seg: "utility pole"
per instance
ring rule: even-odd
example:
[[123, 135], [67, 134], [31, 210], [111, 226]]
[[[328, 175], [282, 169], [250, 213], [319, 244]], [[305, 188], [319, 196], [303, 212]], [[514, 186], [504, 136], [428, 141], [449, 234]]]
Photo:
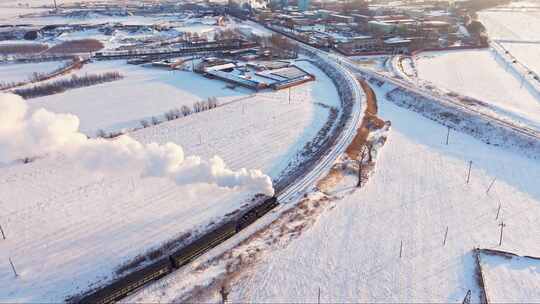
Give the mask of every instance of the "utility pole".
[[501, 227], [500, 232], [500, 237], [499, 246], [503, 245], [502, 244], [503, 230], [503, 228], [507, 225], [503, 223], [505, 222], [502, 222], [498, 225]]
[[488, 194], [493, 185], [496, 180], [496, 177], [495, 177], [490, 184], [486, 192], [486, 194]]
[[17, 273], [13, 263], [10, 257], [9, 260], [9, 261], [13, 272], [16, 278], [17, 276], [18, 278], [18, 273]]
[[450, 131], [450, 127], [448, 127], [446, 141], [446, 145], [450, 144], [449, 143], [449, 137]]
[[468, 290], [466, 295], [462, 303], [463, 304], [470, 304], [471, 300], [471, 290]]
[[468, 184], [470, 180], [470, 176], [472, 164], [472, 161], [469, 161], [469, 166], [468, 170], [467, 179], [466, 183]]
[[363, 160], [365, 156], [366, 151], [364, 146], [361, 154], [361, 158], [358, 163], [358, 180], [357, 187], [360, 188], [361, 188], [362, 182], [362, 166]]
[[318, 298], [317, 303], [320, 304], [321, 302], [321, 290], [319, 286], [318, 291]]
[[445, 246], [447, 238], [448, 231], [448, 227], [447, 225], [444, 238], [443, 242], [443, 246]]
[[501, 208], [501, 203], [499, 203], [498, 212], [497, 210], [496, 221], [498, 219]]
[[220, 294], [222, 299], [221, 303], [224, 304], [227, 302], [228, 298], [229, 292], [225, 286], [223, 285], [220, 290]]
[[399, 256], [401, 259], [402, 256], [403, 242], [401, 239], [400, 250]]
[[0, 223], [0, 231], [2, 234], [3, 239], [5, 240], [6, 238], [5, 234], [1, 225]]
[[289, 87], [288, 92], [288, 103], [291, 104], [291, 87]]
[[54, 4], [54, 8], [56, 12], [57, 9], [57, 5], [56, 0], [53, 0]]
[[358, 180], [357, 187], [360, 188], [361, 188], [362, 182], [362, 160], [360, 160], [358, 164], [359, 168], [358, 169]]

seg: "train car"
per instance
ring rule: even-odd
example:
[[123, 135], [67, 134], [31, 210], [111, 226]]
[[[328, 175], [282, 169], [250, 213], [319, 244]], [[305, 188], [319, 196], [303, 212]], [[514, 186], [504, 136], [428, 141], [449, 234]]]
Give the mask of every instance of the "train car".
[[267, 199], [262, 203], [251, 208], [246, 212], [242, 216], [242, 217], [238, 219], [237, 224], [237, 232], [243, 229], [251, 224], [278, 205], [277, 198], [272, 196], [271, 198]]
[[257, 206], [256, 212], [258, 217], [261, 217], [273, 209], [279, 204], [276, 197], [271, 197], [263, 202], [261, 205]]
[[172, 272], [174, 268], [178, 269], [234, 235], [238, 232], [251, 224], [278, 205], [276, 197], [272, 197], [267, 199], [262, 203], [252, 207], [239, 218], [228, 222], [217, 227], [186, 246], [174, 252], [169, 256], [130, 274], [118, 280], [107, 286], [100, 289], [81, 299], [78, 303], [91, 303], [102, 304], [111, 303], [119, 300], [151, 281], [156, 280]]
[[241, 218], [239, 218], [237, 222], [236, 227], [237, 232], [245, 228], [254, 222], [258, 219], [256, 212], [252, 209], [247, 212], [243, 214]]
[[179, 268], [213, 248], [236, 233], [236, 225], [235, 221], [231, 221], [220, 226], [207, 233], [195, 241], [171, 254], [170, 257], [172, 263], [175, 268]]
[[79, 303], [84, 303], [101, 304], [112, 303], [126, 296], [140, 287], [149, 282], [160, 278], [170, 273], [173, 270], [171, 262], [168, 258], [165, 258], [145, 267], [126, 276], [107, 286], [96, 291], [80, 300]]

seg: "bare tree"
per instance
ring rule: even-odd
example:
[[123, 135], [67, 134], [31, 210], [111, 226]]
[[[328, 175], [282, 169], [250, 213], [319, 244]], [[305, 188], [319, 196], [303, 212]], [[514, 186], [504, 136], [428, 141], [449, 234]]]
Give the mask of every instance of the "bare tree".
[[102, 138], [106, 138], [107, 136], [106, 132], [102, 129], [99, 129], [97, 132], [96, 136]]
[[202, 108], [201, 102], [198, 101], [194, 103], [193, 106], [193, 111], [196, 113], [200, 112]]
[[140, 123], [143, 128], [146, 128], [150, 126], [150, 123], [149, 122], [145, 120], [141, 120]]
[[175, 119], [173, 114], [172, 113], [171, 109], [170, 111], [165, 112], [164, 116], [167, 121], [171, 121], [171, 120]]
[[190, 115], [192, 111], [188, 106], [184, 105], [181, 107], [181, 111], [184, 116], [186, 116]]
[[217, 106], [217, 98], [214, 96], [210, 97], [209, 97], [207, 101], [208, 105], [208, 108], [211, 109], [216, 108]]

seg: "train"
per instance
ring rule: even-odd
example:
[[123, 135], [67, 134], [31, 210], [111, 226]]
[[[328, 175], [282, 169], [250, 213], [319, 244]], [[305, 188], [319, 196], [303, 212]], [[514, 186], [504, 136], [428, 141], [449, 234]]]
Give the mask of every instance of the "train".
[[264, 200], [263, 202], [249, 208], [237, 217], [222, 224], [199, 237], [183, 247], [139, 270], [133, 272], [83, 297], [76, 303], [83, 303], [102, 304], [113, 303], [123, 298], [148, 283], [159, 279], [189, 263], [236, 234], [279, 205], [278, 199], [274, 196]]

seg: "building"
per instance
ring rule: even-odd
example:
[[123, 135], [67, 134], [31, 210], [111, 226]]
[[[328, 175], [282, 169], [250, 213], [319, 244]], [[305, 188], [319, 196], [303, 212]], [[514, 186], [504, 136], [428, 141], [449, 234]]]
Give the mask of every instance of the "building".
[[298, 0], [298, 7], [300, 11], [305, 11], [309, 10], [310, 2], [310, 0]]
[[383, 41], [380, 39], [367, 36], [359, 36], [351, 38], [348, 42], [339, 44], [337, 46], [338, 50], [348, 55], [352, 55], [363, 52], [374, 52], [383, 50]]
[[354, 18], [350, 16], [348, 16], [337, 14], [330, 14], [329, 19], [336, 22], [341, 23], [352, 23], [354, 22]]

